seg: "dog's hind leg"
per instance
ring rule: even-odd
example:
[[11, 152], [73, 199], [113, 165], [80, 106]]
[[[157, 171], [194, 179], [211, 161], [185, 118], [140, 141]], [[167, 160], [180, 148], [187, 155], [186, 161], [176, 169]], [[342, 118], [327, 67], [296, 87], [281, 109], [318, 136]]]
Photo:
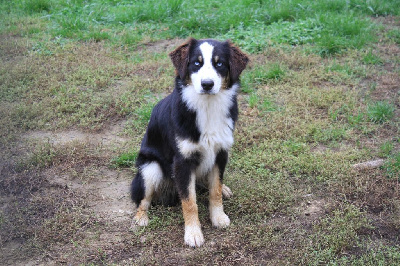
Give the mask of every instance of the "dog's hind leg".
[[137, 212], [134, 218], [133, 223], [140, 226], [146, 226], [149, 221], [147, 211], [150, 206], [153, 194], [158, 188], [160, 184], [163, 177], [163, 173], [160, 165], [156, 162], [150, 162], [143, 165], [139, 167], [138, 173], [135, 179], [133, 180], [131, 190], [131, 196], [133, 200], [137, 205]]
[[233, 193], [229, 187], [224, 184], [222, 184], [222, 194], [224, 198], [228, 199], [232, 197], [233, 195]]

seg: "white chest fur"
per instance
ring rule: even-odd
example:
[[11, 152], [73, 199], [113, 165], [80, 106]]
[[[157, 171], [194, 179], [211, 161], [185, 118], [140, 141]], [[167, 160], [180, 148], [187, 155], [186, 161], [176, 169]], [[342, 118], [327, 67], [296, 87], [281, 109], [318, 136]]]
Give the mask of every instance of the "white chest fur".
[[217, 153], [222, 149], [228, 151], [231, 147], [233, 143], [233, 121], [229, 114], [231, 108], [233, 103], [232, 100], [238, 87], [235, 85], [228, 90], [222, 90], [218, 93], [214, 95], [200, 95], [190, 86], [183, 89], [183, 99], [191, 110], [196, 111], [196, 124], [200, 132], [200, 137], [199, 142], [193, 142], [187, 139], [177, 139], [177, 143], [180, 151], [185, 158], [196, 152], [200, 152], [201, 156], [201, 162], [196, 171], [197, 176], [200, 177], [204, 176], [211, 171], [214, 164]]

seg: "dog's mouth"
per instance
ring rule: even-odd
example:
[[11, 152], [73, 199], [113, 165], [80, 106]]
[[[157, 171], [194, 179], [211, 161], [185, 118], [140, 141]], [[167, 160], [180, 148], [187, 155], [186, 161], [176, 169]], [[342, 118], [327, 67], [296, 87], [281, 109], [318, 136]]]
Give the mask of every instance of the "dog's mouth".
[[218, 94], [214, 91], [203, 90], [199, 93], [202, 95], [213, 95]]

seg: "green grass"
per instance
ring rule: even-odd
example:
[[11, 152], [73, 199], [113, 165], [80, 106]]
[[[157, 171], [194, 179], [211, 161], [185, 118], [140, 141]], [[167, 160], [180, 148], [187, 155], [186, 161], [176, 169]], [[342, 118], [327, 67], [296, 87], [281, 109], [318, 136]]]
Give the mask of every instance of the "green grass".
[[138, 153], [136, 152], [132, 152], [130, 153], [124, 153], [116, 157], [111, 160], [111, 163], [117, 167], [131, 167], [135, 165], [135, 163]]
[[399, 179], [400, 177], [400, 154], [398, 151], [397, 153], [390, 156], [386, 162], [383, 167], [385, 169], [386, 173], [389, 178], [395, 178]]
[[244, 73], [242, 79], [242, 92], [249, 92], [253, 91], [260, 86], [268, 84], [271, 81], [276, 81], [281, 79], [285, 76], [285, 72], [284, 67], [277, 63], [273, 64], [262, 66], [258, 66]]
[[363, 62], [367, 64], [380, 65], [383, 63], [381, 59], [371, 51], [368, 51], [363, 58]]
[[[320, 224], [315, 227], [316, 232], [314, 236], [315, 249], [320, 253], [324, 255], [328, 255], [328, 258], [317, 258], [320, 263], [327, 259], [331, 259], [330, 256], [334, 256], [339, 253], [356, 247], [359, 239], [359, 233], [360, 229], [371, 227], [365, 215], [355, 206], [349, 205], [350, 206], [345, 206], [339, 210], [333, 211], [332, 217], [328, 217], [321, 220]], [[325, 261], [326, 264], [329, 261]]]
[[[372, 24], [369, 19], [365, 19], [364, 15], [397, 15], [397, 0], [387, 1], [382, 5], [375, 1], [347, 1], [343, 0], [329, 1], [282, 1], [278, 4], [274, 1], [245, 1], [227, 0], [222, 2], [208, 1], [200, 4], [195, 1], [169, 0], [161, 2], [153, 1], [140, 2], [136, 1], [120, 1], [116, 2], [105, 0], [83, 1], [60, 1], [46, 0], [22, 1], [11, 3], [1, 2], [0, 10], [6, 17], [18, 20], [13, 14], [27, 14], [34, 17], [38, 16], [49, 21], [49, 35], [82, 40], [93, 39], [99, 41], [108, 40], [115, 44], [123, 43], [127, 45], [137, 44], [148, 39], [158, 39], [180, 37], [191, 35], [198, 37], [231, 38], [247, 51], [252, 52], [260, 51], [275, 43], [279, 44], [284, 43], [295, 45], [310, 43], [315, 44], [315, 51], [324, 56], [336, 53], [349, 48], [360, 48], [373, 39]], [[14, 27], [10, 24], [2, 24], [0, 31], [6, 31]], [[43, 31], [38, 31], [34, 34], [41, 35]], [[129, 32], [129, 36], [123, 32]]]
[[396, 29], [388, 31], [388, 37], [395, 42], [395, 43], [400, 44], [400, 30]]
[[379, 101], [368, 106], [367, 113], [369, 119], [373, 122], [378, 123], [382, 123], [391, 119], [394, 115], [395, 107], [394, 105], [384, 101]]

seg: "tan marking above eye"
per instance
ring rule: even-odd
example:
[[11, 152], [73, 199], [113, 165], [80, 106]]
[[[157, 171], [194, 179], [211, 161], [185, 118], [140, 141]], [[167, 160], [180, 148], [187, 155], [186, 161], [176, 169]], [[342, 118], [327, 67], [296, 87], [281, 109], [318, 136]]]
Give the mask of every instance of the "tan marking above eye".
[[199, 56], [198, 57], [198, 61], [201, 63], [203, 59], [201, 55]]
[[219, 60], [219, 56], [218, 55], [214, 57], [215, 62], [217, 63]]

